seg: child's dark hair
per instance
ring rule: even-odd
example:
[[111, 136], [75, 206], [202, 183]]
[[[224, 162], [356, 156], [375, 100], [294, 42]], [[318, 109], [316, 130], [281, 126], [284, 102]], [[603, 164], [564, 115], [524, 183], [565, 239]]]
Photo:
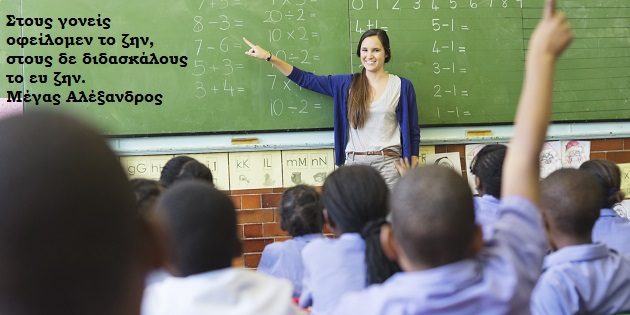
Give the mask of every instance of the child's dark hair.
[[604, 199], [603, 189], [599, 182], [595, 176], [584, 170], [566, 168], [557, 170], [541, 181], [541, 207], [546, 216], [547, 220], [552, 220], [558, 231], [566, 235], [581, 237], [590, 236], [594, 225], [600, 214], [600, 209]]
[[471, 173], [477, 176], [481, 182], [483, 193], [491, 195], [500, 200], [501, 194], [502, 170], [507, 148], [505, 145], [499, 144], [491, 144], [483, 147], [474, 158], [471, 163], [470, 169]]
[[388, 260], [383, 253], [380, 242], [380, 229], [388, 212], [389, 190], [383, 178], [374, 168], [362, 165], [342, 166], [328, 176], [322, 188], [322, 200], [329, 217], [331, 225], [339, 229], [343, 233], [360, 233], [366, 243], [367, 284], [382, 283], [394, 273], [400, 270], [397, 264]]
[[235, 209], [231, 199], [208, 183], [196, 180], [177, 182], [163, 194], [158, 201], [156, 209], [166, 220], [173, 239], [174, 263], [179, 276], [187, 276], [224, 268], [230, 267], [233, 258], [238, 257], [241, 253], [241, 244], [237, 234], [236, 226], [237, 222]]
[[155, 180], [145, 179], [131, 179], [130, 183], [136, 197], [136, 204], [139, 215], [147, 215], [151, 213], [154, 205], [160, 195], [164, 189], [163, 185], [159, 182]]
[[323, 226], [323, 206], [320, 195], [313, 187], [306, 185], [297, 185], [286, 190], [283, 194], [279, 209], [281, 218], [280, 227], [294, 237], [308, 234], [321, 233]]
[[160, 178], [160, 182], [166, 187], [172, 185], [176, 178], [180, 173], [183, 165], [187, 162], [195, 160], [191, 157], [187, 156], [177, 156], [170, 159], [164, 166], [161, 172]]
[[117, 158], [101, 136], [94, 130], [70, 118], [42, 112], [0, 119], [0, 239], [0, 314], [117, 314], [130, 303], [129, 294], [140, 291], [135, 289], [143, 283], [144, 274], [139, 274], [146, 266], [146, 258], [143, 253], [146, 248], [148, 224], [135, 211], [134, 197], [127, 178]]
[[175, 178], [174, 182], [185, 180], [196, 179], [208, 182], [214, 185], [213, 180], [212, 174], [210, 170], [207, 166], [196, 160], [190, 160], [182, 165], [180, 171]]
[[413, 169], [400, 179], [393, 190], [391, 206], [392, 210], [392, 228], [396, 239], [407, 257], [415, 264], [421, 264], [432, 268], [459, 261], [468, 257], [477, 228], [475, 222], [475, 215], [471, 190], [466, 180], [452, 170], [438, 165], [431, 165]]
[[596, 177], [601, 185], [602, 185], [604, 197], [604, 202], [601, 208], [611, 208], [616, 204], [622, 201], [625, 195], [620, 189], [621, 185], [621, 171], [617, 164], [608, 160], [597, 159], [595, 160], [590, 160], [583, 163], [579, 168], [588, 172]]

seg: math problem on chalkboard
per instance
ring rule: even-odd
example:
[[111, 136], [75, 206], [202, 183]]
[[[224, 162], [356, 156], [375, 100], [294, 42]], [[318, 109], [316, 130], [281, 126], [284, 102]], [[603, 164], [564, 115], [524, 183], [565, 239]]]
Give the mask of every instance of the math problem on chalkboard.
[[[215, 133], [331, 129], [333, 122], [332, 99], [300, 88], [267, 63], [247, 58], [242, 38], [246, 37], [278, 57], [300, 68], [320, 75], [353, 73], [361, 70], [361, 63], [354, 53], [361, 33], [373, 27], [388, 30], [393, 55], [385, 70], [411, 80], [416, 89], [420, 126], [511, 124], [520, 93], [528, 40], [541, 15], [544, 0], [187, 0], [176, 2], [164, 0], [144, 0], [95, 2], [86, 0], [64, 0], [64, 6], [52, 0], [1, 0], [0, 7], [3, 14], [0, 71], [5, 75], [0, 81], [0, 97], [12, 103], [23, 103], [24, 112], [52, 109], [80, 116], [100, 126], [104, 133], [111, 136]], [[556, 122], [629, 120], [630, 113], [630, 2], [621, 0], [558, 0], [558, 10], [566, 12], [575, 34], [574, 42], [558, 62], [552, 119]]]

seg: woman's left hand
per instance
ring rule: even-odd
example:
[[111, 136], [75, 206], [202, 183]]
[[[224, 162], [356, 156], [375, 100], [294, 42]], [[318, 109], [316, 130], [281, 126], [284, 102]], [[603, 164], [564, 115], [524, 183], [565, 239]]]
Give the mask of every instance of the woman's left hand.
[[413, 155], [410, 162], [409, 159], [405, 158], [400, 158], [400, 160], [399, 161], [395, 161], [394, 164], [401, 176], [403, 176], [411, 169], [417, 167], [418, 163], [418, 157]]

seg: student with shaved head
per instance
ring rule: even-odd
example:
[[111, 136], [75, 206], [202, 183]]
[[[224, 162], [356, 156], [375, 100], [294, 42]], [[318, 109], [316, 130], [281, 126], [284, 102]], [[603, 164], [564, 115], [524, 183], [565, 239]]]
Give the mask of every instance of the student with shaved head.
[[115, 155], [95, 131], [71, 119], [50, 114], [29, 114], [24, 116], [0, 120], [0, 314], [31, 315], [57, 314], [72, 315], [134, 315], [139, 313], [145, 278], [148, 271], [162, 262], [154, 227], [137, 213], [134, 195], [127, 179]]
[[601, 243], [592, 243], [592, 229], [599, 216], [599, 210], [607, 195], [596, 177], [584, 170], [562, 169], [553, 173], [542, 181], [541, 207], [550, 246], [553, 252], [545, 258], [544, 270], [533, 292], [531, 304], [533, 314], [611, 314], [630, 311], [630, 259]]
[[396, 274], [380, 285], [373, 285], [362, 291], [347, 294], [332, 314], [529, 314], [530, 296], [540, 272], [546, 248], [541, 218], [537, 205], [539, 201], [539, 158], [550, 116], [555, 61], [573, 38], [563, 14], [554, 14], [554, 1], [548, 1], [543, 18], [535, 30], [529, 43], [524, 84], [516, 115], [513, 139], [504, 163], [500, 216], [495, 225], [495, 231], [488, 243], [483, 244], [481, 229], [476, 225], [471, 191], [465, 179], [450, 170], [434, 165], [411, 170], [399, 180], [392, 192], [391, 203], [392, 218], [391, 229], [385, 228], [381, 235], [383, 247], [390, 258], [397, 260], [404, 272]]

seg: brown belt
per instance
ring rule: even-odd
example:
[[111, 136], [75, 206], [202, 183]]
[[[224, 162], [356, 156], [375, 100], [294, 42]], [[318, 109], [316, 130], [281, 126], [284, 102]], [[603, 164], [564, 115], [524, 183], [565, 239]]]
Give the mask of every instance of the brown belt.
[[400, 155], [396, 152], [392, 150], [388, 149], [383, 149], [385, 150], [377, 151], [355, 152], [348, 152], [348, 154], [361, 155], [385, 155], [389, 156], [400, 157]]

